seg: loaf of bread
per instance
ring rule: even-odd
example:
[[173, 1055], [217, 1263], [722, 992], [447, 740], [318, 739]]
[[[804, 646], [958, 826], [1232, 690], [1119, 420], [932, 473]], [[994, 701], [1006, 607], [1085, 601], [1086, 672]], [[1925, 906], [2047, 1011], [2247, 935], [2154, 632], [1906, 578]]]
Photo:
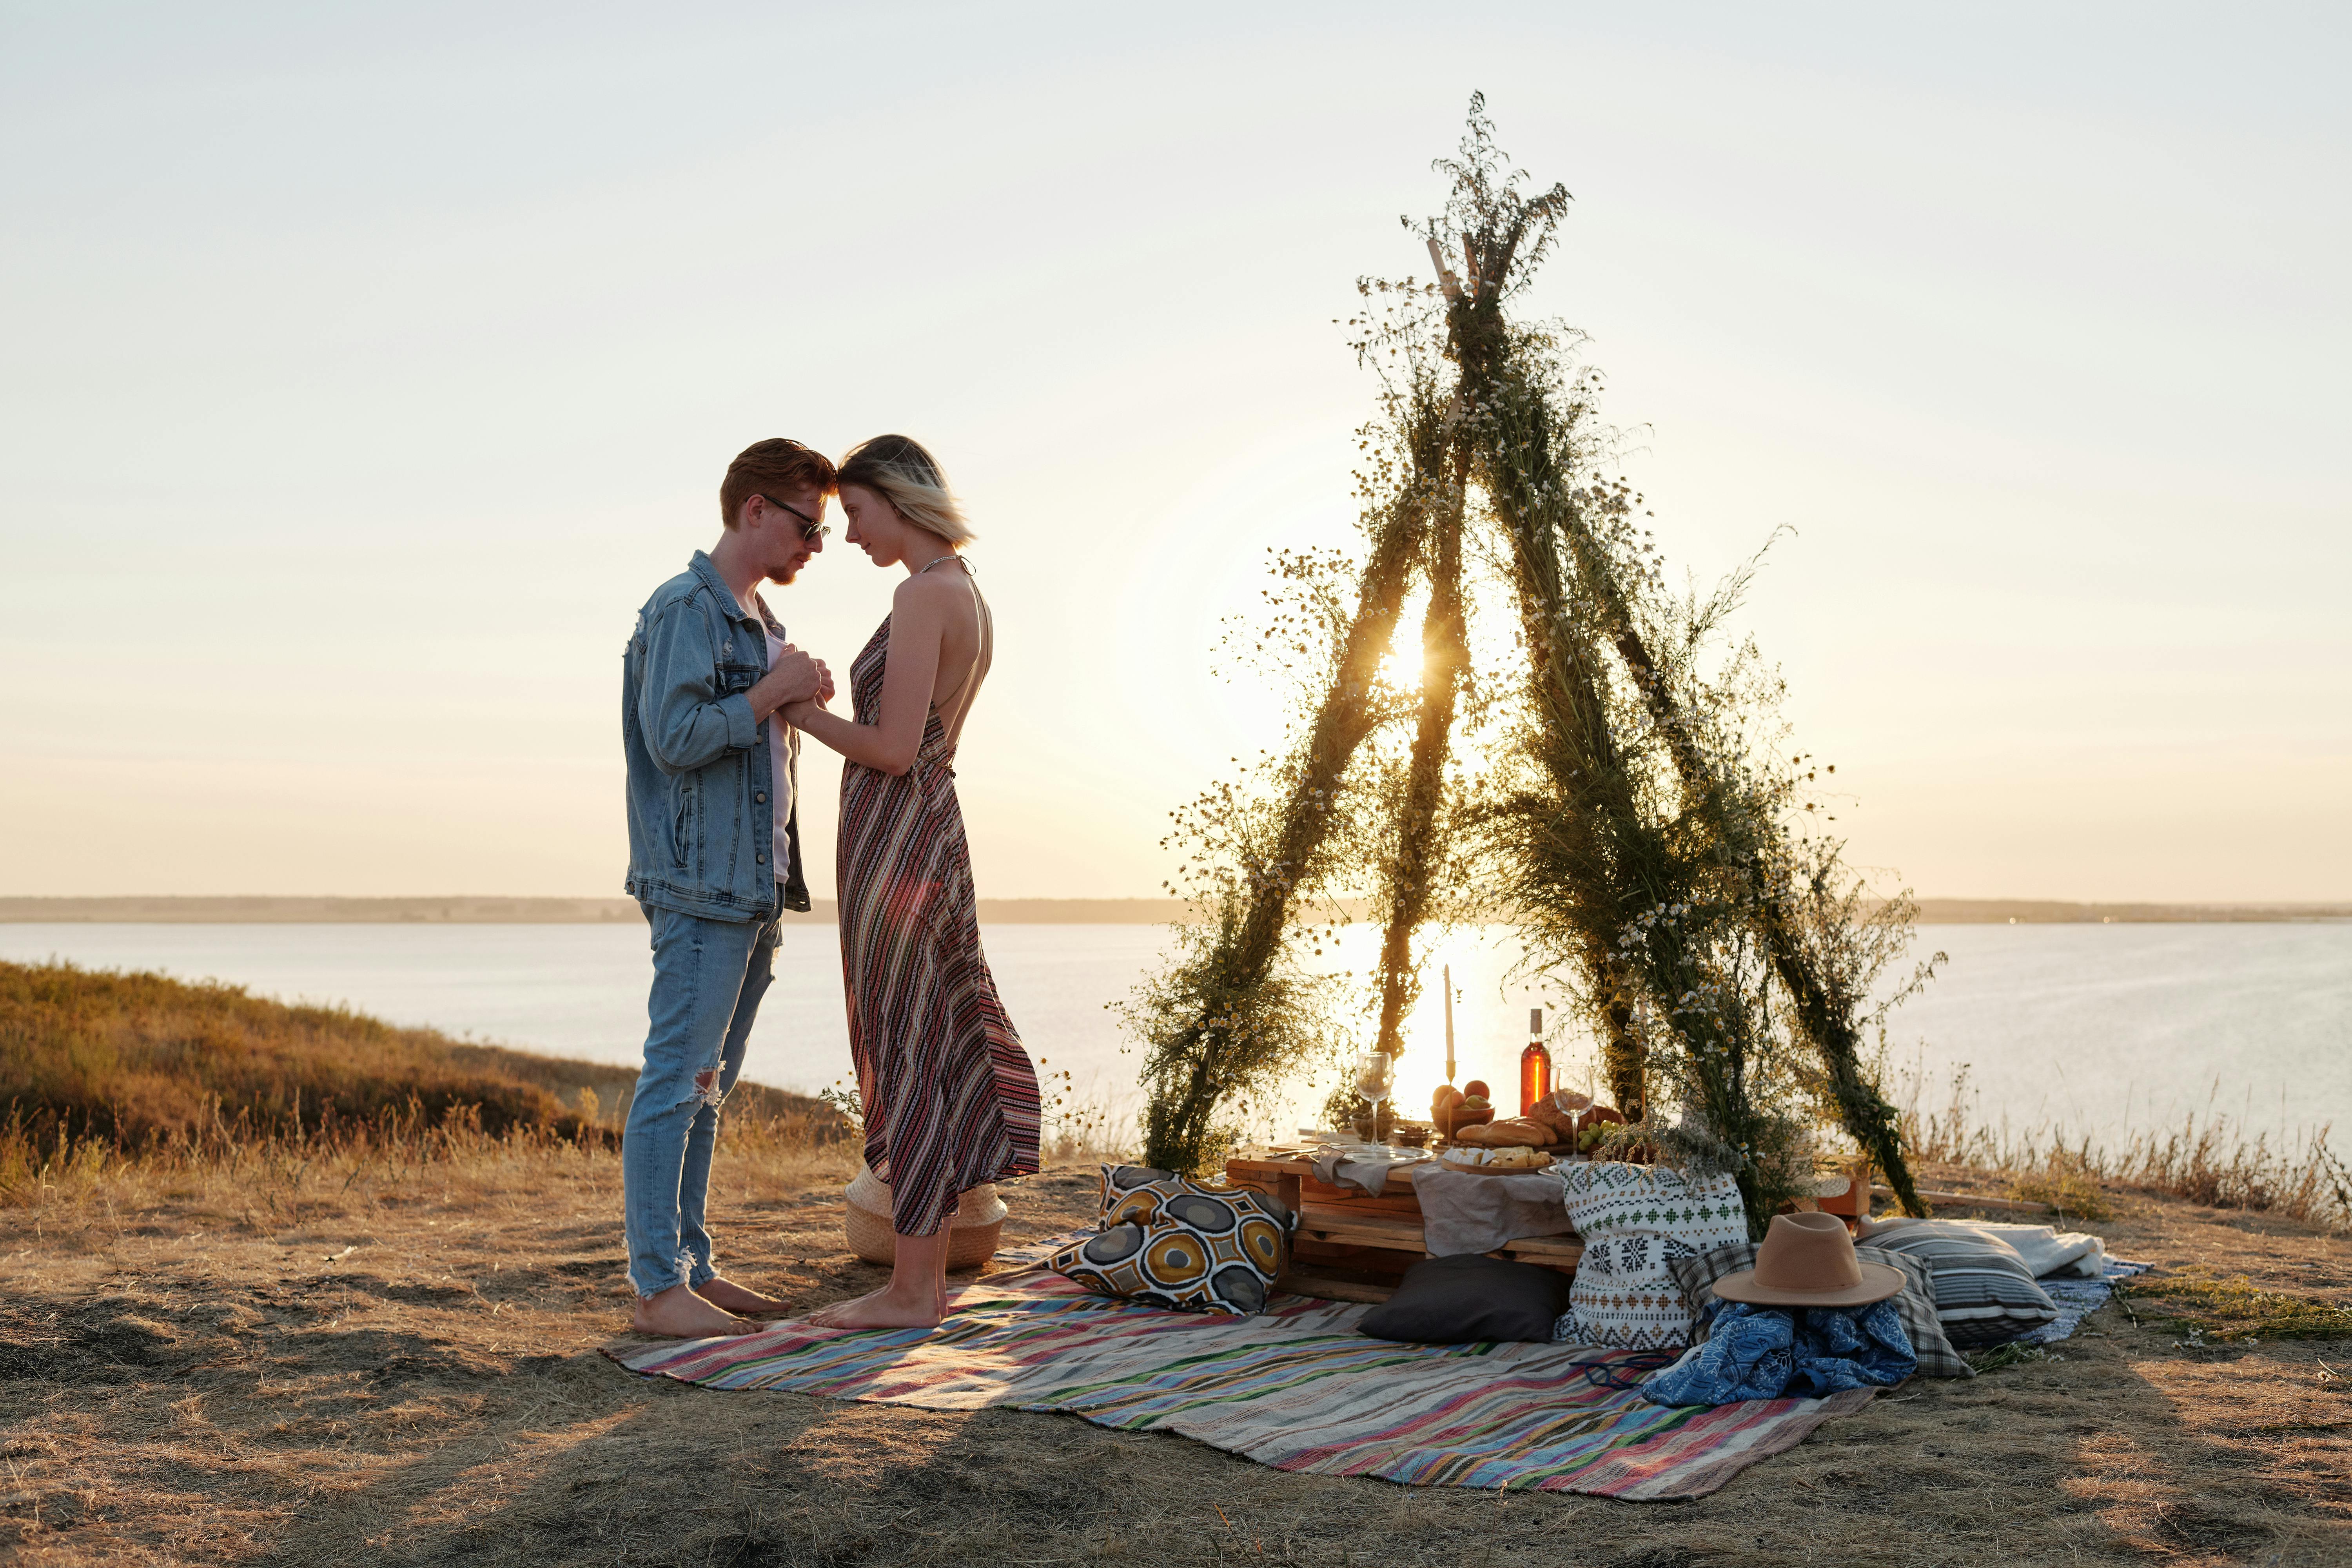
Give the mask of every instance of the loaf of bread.
[[1530, 1113], [1531, 1118], [1543, 1125], [1553, 1135], [1547, 1141], [1553, 1143], [1572, 1142], [1577, 1129], [1579, 1113], [1592, 1105], [1590, 1097], [1576, 1091], [1561, 1089], [1553, 1091], [1537, 1103]]
[[1530, 1118], [1545, 1128], [1548, 1134], [1547, 1142], [1561, 1142], [1573, 1132], [1574, 1118], [1572, 1112], [1564, 1117], [1548, 1100], [1537, 1104], [1530, 1112]]
[[1542, 1123], [1528, 1118], [1513, 1118], [1483, 1125], [1458, 1128], [1454, 1135], [1456, 1142], [1478, 1147], [1497, 1148], [1515, 1146], [1538, 1148], [1553, 1141], [1551, 1133]]
[[1542, 1123], [1530, 1118], [1517, 1118], [1501, 1124], [1507, 1131], [1507, 1135], [1496, 1141], [1496, 1146], [1517, 1145], [1533, 1149], [1539, 1148], [1551, 1142], [1551, 1133]]

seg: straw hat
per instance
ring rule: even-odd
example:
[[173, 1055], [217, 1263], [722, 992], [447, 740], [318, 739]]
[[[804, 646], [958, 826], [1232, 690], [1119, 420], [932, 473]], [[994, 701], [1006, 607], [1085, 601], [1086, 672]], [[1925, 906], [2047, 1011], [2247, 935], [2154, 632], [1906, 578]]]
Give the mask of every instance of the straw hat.
[[1846, 1307], [1868, 1304], [1897, 1294], [1907, 1281], [1897, 1268], [1860, 1261], [1843, 1222], [1835, 1216], [1813, 1212], [1774, 1215], [1752, 1268], [1737, 1271], [1714, 1281], [1712, 1288], [1718, 1299], [1762, 1306]]

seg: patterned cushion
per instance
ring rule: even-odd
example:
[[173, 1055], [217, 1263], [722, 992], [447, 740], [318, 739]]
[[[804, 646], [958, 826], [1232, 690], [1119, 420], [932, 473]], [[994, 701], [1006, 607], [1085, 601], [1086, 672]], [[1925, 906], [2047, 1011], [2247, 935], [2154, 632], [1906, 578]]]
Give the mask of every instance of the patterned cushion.
[[1933, 1274], [1938, 1318], [1951, 1343], [1963, 1348], [1979, 1348], [2004, 1342], [2056, 1320], [2060, 1310], [2040, 1287], [2016, 1251], [2003, 1244], [1934, 1232], [1927, 1227], [1899, 1226], [1882, 1230], [1871, 1237], [1871, 1247], [1913, 1258], [1926, 1264]]
[[[1905, 1276], [1907, 1284], [1895, 1299], [1897, 1313], [1916, 1353], [1918, 1375], [1937, 1377], [1972, 1377], [1975, 1373], [1950, 1342], [1938, 1319], [1933, 1273], [1919, 1258], [1871, 1247], [1857, 1247], [1857, 1258], [1895, 1268]], [[1715, 1298], [1711, 1287], [1716, 1279], [1753, 1267], [1759, 1244], [1744, 1241], [1695, 1257], [1676, 1259], [1668, 1266], [1695, 1318], [1692, 1343], [1703, 1342], [1708, 1336]]]
[[1099, 1234], [1055, 1254], [1046, 1266], [1097, 1293], [1175, 1310], [1254, 1313], [1263, 1310], [1272, 1284], [1283, 1269], [1293, 1217], [1280, 1202], [1250, 1189], [1214, 1186], [1146, 1167], [1105, 1165]]
[[1729, 1176], [1694, 1177], [1664, 1168], [1613, 1162], [1591, 1162], [1564, 1167], [1568, 1214], [1584, 1245], [1572, 1288], [1570, 1310], [1555, 1326], [1556, 1341], [1635, 1349], [1678, 1348], [1688, 1342], [1693, 1317], [1668, 1265], [1748, 1237], [1747, 1220], [1735, 1180]]

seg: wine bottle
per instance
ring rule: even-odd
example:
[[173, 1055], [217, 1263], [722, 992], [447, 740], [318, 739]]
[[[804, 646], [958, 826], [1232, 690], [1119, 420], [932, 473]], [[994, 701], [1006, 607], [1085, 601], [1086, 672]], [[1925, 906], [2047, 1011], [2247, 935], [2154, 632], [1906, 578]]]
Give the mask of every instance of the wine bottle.
[[1530, 1030], [1533, 1037], [1520, 1057], [1520, 1116], [1526, 1116], [1531, 1113], [1538, 1103], [1552, 1092], [1552, 1060], [1543, 1040], [1543, 1009], [1538, 1006], [1531, 1009]]

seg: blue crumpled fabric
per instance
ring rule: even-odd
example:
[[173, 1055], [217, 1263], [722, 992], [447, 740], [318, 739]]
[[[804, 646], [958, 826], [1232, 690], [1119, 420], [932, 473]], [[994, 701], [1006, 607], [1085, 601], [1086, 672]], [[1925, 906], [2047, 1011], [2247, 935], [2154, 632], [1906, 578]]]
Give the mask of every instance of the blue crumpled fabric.
[[1915, 1373], [1918, 1363], [1892, 1299], [1858, 1308], [1777, 1309], [1738, 1302], [1716, 1302], [1710, 1336], [1643, 1384], [1644, 1398], [1665, 1406], [1716, 1405], [1747, 1400], [1819, 1396], [1864, 1386], [1892, 1386]]

